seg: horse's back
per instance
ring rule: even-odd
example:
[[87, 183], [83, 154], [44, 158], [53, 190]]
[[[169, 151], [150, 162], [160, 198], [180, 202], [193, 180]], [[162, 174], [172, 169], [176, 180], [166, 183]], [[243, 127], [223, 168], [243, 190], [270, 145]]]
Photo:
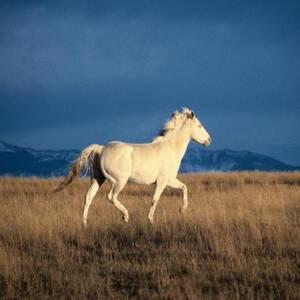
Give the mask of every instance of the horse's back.
[[166, 146], [160, 143], [138, 144], [130, 144], [119, 142], [111, 142], [103, 148], [101, 156], [101, 167], [105, 176], [108, 178], [112, 177], [117, 180], [128, 180], [138, 183], [151, 184], [156, 182], [159, 177], [174, 177], [177, 173], [177, 165], [173, 165], [174, 158]]
[[117, 142], [112, 142], [103, 147], [100, 160], [101, 167], [103, 172], [106, 177], [112, 177], [116, 179], [124, 178], [128, 178], [130, 176], [132, 165], [131, 159], [132, 155], [132, 147], [125, 143]]
[[153, 183], [156, 181], [160, 163], [160, 159], [159, 154], [151, 144], [130, 144], [119, 142], [111, 142], [103, 148], [101, 156], [101, 165], [104, 174], [108, 178], [112, 177], [117, 180], [129, 180], [133, 182], [149, 184]]

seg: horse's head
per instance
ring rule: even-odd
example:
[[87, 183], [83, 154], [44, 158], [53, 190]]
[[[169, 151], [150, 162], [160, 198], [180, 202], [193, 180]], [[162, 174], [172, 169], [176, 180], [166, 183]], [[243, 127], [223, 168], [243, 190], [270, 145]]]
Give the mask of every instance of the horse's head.
[[212, 140], [210, 136], [201, 123], [196, 117], [193, 111], [190, 111], [188, 114], [188, 119], [190, 119], [191, 125], [191, 139], [196, 142], [205, 146], [206, 147], [210, 145], [212, 141]]

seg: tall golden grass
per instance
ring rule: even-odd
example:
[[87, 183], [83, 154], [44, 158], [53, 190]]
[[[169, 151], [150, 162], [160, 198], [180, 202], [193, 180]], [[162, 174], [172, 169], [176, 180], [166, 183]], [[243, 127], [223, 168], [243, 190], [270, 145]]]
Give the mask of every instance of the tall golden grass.
[[61, 193], [55, 195], [51, 191], [58, 184], [58, 179], [47, 180], [32, 178], [0, 178], [0, 297], [8, 299], [26, 298], [31, 299], [198, 299], [300, 299], [300, 173], [248, 173], [185, 175], [180, 179], [187, 184], [190, 204], [185, 215], [180, 215], [181, 193], [167, 188], [161, 198], [156, 211], [153, 225], [148, 224], [147, 215], [150, 206], [153, 187], [149, 186], [128, 185], [120, 195], [120, 200], [129, 209], [130, 219], [128, 224], [123, 223], [120, 212], [106, 200], [109, 184], [102, 186], [90, 209], [87, 231], [81, 228], [81, 215], [84, 196], [90, 182], [85, 179], [77, 180]]

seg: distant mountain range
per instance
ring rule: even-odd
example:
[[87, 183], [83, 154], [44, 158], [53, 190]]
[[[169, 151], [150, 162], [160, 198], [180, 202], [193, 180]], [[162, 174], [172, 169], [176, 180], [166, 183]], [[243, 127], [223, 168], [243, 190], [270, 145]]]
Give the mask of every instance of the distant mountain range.
[[212, 151], [198, 147], [189, 149], [182, 161], [181, 166], [181, 172], [197, 172], [220, 171], [224, 172], [241, 171], [271, 171], [275, 172], [292, 171], [300, 171], [300, 166], [292, 166], [272, 158], [268, 156], [255, 153], [248, 151], [219, 150]]
[[23, 148], [0, 141], [0, 175], [21, 176], [39, 176], [44, 177], [57, 176], [61, 176], [66, 174], [70, 163], [79, 155], [80, 151], [76, 150], [60, 150], [56, 151], [50, 150], [36, 150], [29, 148]]
[[[79, 154], [80, 150], [36, 150], [29, 148], [23, 148], [0, 141], [0, 176], [38, 176], [42, 177], [61, 176], [66, 175], [70, 164]], [[189, 148], [182, 161], [181, 167], [180, 171], [184, 173], [191, 172], [200, 172], [221, 171], [225, 172], [236, 171], [299, 171], [300, 167], [291, 166], [265, 155], [262, 155], [247, 151], [242, 151], [222, 150], [214, 151], [206, 150], [200, 147]]]

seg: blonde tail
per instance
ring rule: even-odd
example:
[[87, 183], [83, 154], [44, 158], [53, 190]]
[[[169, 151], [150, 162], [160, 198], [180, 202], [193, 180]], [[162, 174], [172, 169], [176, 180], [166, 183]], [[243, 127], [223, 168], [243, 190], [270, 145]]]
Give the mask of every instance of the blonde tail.
[[68, 174], [64, 180], [52, 191], [54, 192], [58, 192], [62, 190], [69, 184], [73, 181], [73, 179], [80, 175], [82, 169], [87, 168], [85, 169], [91, 170], [92, 166], [92, 162], [88, 163], [90, 159], [94, 159], [94, 154], [99, 154], [102, 152], [103, 146], [95, 144], [89, 146], [82, 151], [80, 155], [71, 166]]

